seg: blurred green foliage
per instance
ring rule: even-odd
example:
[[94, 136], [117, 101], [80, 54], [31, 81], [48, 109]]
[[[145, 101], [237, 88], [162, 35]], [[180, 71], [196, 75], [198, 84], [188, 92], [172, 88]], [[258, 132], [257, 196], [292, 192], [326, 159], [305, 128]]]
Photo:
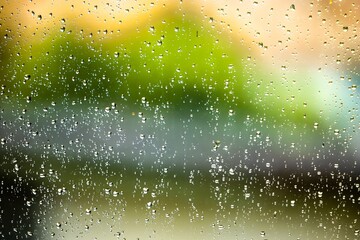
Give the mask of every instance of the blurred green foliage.
[[119, 32], [115, 33], [104, 30], [96, 33], [85, 33], [74, 23], [68, 23], [59, 29], [54, 29], [44, 36], [36, 36], [27, 44], [18, 44], [8, 49], [8, 57], [2, 64], [3, 77], [2, 84], [6, 86], [6, 95], [12, 98], [38, 102], [55, 102], [66, 103], [74, 101], [80, 103], [112, 103], [132, 105], [141, 104], [145, 101], [151, 105], [163, 105], [176, 111], [190, 109], [197, 110], [220, 109], [224, 115], [233, 110], [242, 116], [255, 113], [260, 117], [274, 118], [277, 125], [287, 121], [301, 123], [321, 122], [318, 109], [314, 107], [304, 108], [303, 103], [310, 98], [302, 94], [311, 89], [311, 85], [306, 87], [300, 83], [293, 84], [291, 80], [283, 79], [275, 74], [270, 76], [266, 67], [253, 64], [248, 59], [250, 52], [244, 48], [240, 49], [209, 23], [194, 18], [173, 14], [156, 19], [125, 33]]

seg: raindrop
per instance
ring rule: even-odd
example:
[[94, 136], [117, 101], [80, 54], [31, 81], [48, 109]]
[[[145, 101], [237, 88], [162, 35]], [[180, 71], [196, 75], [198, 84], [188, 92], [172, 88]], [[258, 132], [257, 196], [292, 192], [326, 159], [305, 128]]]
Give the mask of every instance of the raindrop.
[[59, 221], [58, 223], [57, 221], [56, 226], [59, 230], [60, 229], [62, 225]]
[[217, 150], [220, 146], [221, 145], [221, 141], [220, 140], [217, 140], [213, 141], [213, 150]]
[[27, 74], [24, 76], [24, 82], [25, 82], [31, 79], [31, 75]]
[[85, 211], [86, 215], [90, 215], [91, 213], [91, 209], [86, 209], [86, 213]]

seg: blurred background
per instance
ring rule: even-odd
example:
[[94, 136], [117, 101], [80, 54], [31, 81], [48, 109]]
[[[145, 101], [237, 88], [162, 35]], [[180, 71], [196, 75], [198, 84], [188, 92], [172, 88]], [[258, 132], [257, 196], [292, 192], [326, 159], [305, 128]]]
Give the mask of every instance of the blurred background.
[[0, 236], [5, 239], [151, 239], [357, 239], [360, 232], [358, 220], [360, 194], [359, 165], [359, 70], [359, 4], [354, 1], [167, 1], [0, 1], [1, 128], [0, 167]]

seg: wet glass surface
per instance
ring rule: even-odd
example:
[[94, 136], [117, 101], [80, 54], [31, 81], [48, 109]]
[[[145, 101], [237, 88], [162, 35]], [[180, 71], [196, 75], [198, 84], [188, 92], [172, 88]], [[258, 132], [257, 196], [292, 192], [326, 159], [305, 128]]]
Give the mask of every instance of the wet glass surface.
[[0, 107], [0, 217], [0, 239], [314, 239], [358, 239], [360, 234], [359, 217], [360, 186], [359, 171], [359, 71], [359, 4], [355, 1], [292, 2], [288, 1], [178, 1], [5, 1], [0, 4], [0, 63], [1, 78]]

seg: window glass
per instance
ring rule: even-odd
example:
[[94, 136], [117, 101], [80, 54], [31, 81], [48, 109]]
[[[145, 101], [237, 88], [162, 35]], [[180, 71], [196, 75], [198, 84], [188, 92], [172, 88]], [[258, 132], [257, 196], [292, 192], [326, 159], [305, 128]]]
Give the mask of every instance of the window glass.
[[359, 41], [358, 32], [360, 11], [358, 1], [321, 1], [146, 1], [84, 1], [69, 0], [49, 1], [5, 1], [0, 2], [0, 219], [0, 239], [293, 239], [357, 239], [360, 233], [359, 216], [360, 191], [359, 166], [360, 125], [359, 120]]

